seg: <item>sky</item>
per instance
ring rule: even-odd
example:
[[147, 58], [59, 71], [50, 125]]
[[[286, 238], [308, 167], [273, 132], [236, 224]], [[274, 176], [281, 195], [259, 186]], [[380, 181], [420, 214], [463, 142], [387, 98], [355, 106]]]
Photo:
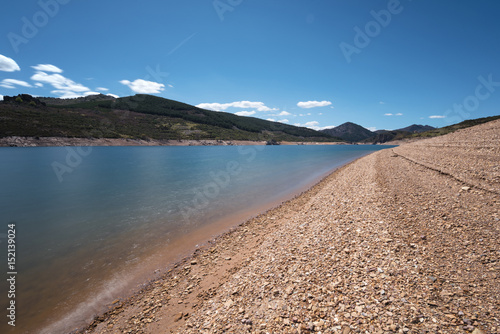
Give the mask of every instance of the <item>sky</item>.
[[178, 0], [120, 1], [72, 0], [20, 0], [9, 2], [7, 10], [0, 11], [0, 98], [24, 93], [39, 96], [70, 98], [100, 93], [121, 97], [141, 93], [150, 94], [187, 103], [205, 108], [318, 129], [333, 127], [349, 121], [373, 130], [402, 128], [411, 124], [424, 124], [441, 127], [468, 119], [500, 115], [500, 0]]

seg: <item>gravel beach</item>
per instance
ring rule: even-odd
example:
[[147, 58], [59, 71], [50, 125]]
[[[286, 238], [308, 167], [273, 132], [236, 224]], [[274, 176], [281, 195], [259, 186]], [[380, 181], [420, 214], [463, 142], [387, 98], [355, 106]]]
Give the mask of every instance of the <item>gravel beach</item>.
[[441, 137], [420, 141], [373, 153], [339, 169], [305, 193], [251, 220], [213, 240], [179, 263], [164, 275], [130, 298], [116, 301], [105, 314], [99, 316], [80, 333], [400, 333], [500, 333], [500, 121], [495, 121]]

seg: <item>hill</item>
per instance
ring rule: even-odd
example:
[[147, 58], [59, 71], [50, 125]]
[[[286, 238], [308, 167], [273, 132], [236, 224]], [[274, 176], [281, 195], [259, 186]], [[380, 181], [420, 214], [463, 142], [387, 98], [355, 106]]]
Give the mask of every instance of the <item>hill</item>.
[[375, 135], [364, 140], [362, 141], [365, 143], [381, 144], [386, 142], [396, 140], [400, 140], [406, 138], [408, 138], [411, 134], [411, 132], [398, 130], [391, 131], [387, 130], [382, 130], [384, 131], [378, 131]]
[[346, 122], [334, 128], [322, 130], [320, 131], [331, 136], [338, 137], [346, 141], [353, 142], [358, 142], [366, 139], [370, 137], [374, 136], [374, 132], [371, 131], [361, 126], [351, 122]]
[[81, 98], [68, 101], [50, 98], [41, 98], [38, 104], [32, 100], [28, 103], [20, 98], [8, 98], [0, 104], [0, 137], [15, 136], [38, 137], [109, 138], [171, 140], [187, 140], [191, 139], [280, 141], [318, 141], [333, 142], [341, 140], [324, 133], [310, 129], [249, 117], [238, 116], [230, 113], [205, 110], [187, 104], [150, 95], [138, 95], [116, 99], [104, 95], [93, 97]]
[[[382, 144], [390, 141], [418, 139], [434, 137], [443, 135], [454, 132], [458, 130], [489, 122], [500, 118], [500, 116], [491, 116], [493, 117], [488, 117], [464, 121], [459, 123], [441, 128], [433, 128], [429, 130], [421, 132], [417, 130], [414, 134], [403, 129], [410, 129], [416, 125], [401, 129], [392, 131], [377, 131], [375, 136], [368, 138], [363, 141], [365, 143]], [[422, 129], [429, 126], [424, 126], [418, 125], [415, 127]]]
[[467, 128], [478, 125], [493, 121], [493, 120], [500, 119], [500, 115], [498, 116], [494, 116], [482, 118], [468, 120], [455, 124], [441, 128], [434, 129], [420, 133], [412, 134], [409, 138], [415, 138], [424, 137], [422, 138], [434, 137], [443, 135], [454, 132], [461, 129]]
[[395, 130], [396, 131], [403, 131], [413, 133], [419, 133], [432, 130], [436, 128], [433, 127], [428, 125], [420, 125], [414, 124], [407, 127]]
[[70, 99], [64, 99], [49, 97], [40, 97], [38, 98], [41, 102], [46, 104], [47, 105], [69, 105], [86, 102], [97, 101], [110, 100], [114, 100], [115, 98], [113, 96], [101, 94], [96, 94], [98, 95], [91, 95], [83, 97], [76, 98]]

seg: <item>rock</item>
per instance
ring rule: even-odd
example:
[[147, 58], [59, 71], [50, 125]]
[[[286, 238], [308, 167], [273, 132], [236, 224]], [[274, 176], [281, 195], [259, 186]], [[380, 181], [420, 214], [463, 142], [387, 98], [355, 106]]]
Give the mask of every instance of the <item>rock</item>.
[[473, 334], [486, 334], [484, 331], [478, 328], [475, 328], [472, 333]]
[[342, 332], [340, 333], [344, 334], [348, 334], [351, 333], [351, 330], [349, 326], [345, 326], [342, 328]]
[[179, 312], [176, 316], [175, 314], [174, 321], [176, 322], [182, 319], [184, 315], [181, 311], [180, 314]]

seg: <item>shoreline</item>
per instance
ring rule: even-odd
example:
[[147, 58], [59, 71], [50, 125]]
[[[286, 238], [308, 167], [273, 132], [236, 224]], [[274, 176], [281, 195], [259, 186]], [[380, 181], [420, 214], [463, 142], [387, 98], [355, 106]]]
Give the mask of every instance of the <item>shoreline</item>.
[[476, 334], [500, 332], [500, 303], [496, 298], [500, 293], [500, 218], [498, 192], [500, 185], [498, 171], [490, 166], [497, 166], [500, 158], [500, 120], [444, 136], [373, 153], [341, 167], [306, 192], [210, 241], [129, 299], [118, 301], [78, 333], [110, 333], [136, 331], [144, 333], [267, 332], [302, 333], [306, 332], [339, 333], [368, 332], [372, 333], [465, 332]]
[[[255, 145], [266, 145], [266, 141], [223, 140], [153, 140], [107, 138], [74, 138], [52, 137], [30, 137], [13, 136], [0, 138], [0, 147], [50, 147], [73, 146], [232, 146]], [[295, 142], [283, 141], [279, 145], [349, 145], [344, 142]]]
[[[127, 300], [142, 294], [144, 288], [137, 288], [146, 286], [145, 290], [153, 282], [163, 277], [165, 272], [169, 271], [192, 258], [197, 253], [221, 238], [230, 234], [234, 231], [257, 217], [261, 216], [308, 192], [322, 182], [330, 175], [340, 168], [361, 158], [356, 158], [319, 175], [309, 182], [289, 192], [273, 199], [269, 202], [228, 216], [205, 225], [194, 230], [167, 244], [153, 249], [142, 260], [149, 264], [140, 266], [140, 270], [132, 270], [135, 284], [126, 284], [126, 288], [116, 295], [120, 300]], [[71, 312], [58, 319], [54, 319], [43, 327], [41, 333], [56, 333], [61, 328], [68, 328], [65, 324], [70, 322], [76, 315]], [[83, 299], [76, 309], [82, 310], [86, 304], [91, 304], [92, 300], [91, 297]], [[106, 310], [106, 304], [102, 304], [101, 310]], [[162, 260], [160, 265], [158, 259]]]
[[[145, 294], [152, 292], [160, 281], [169, 280], [177, 274], [183, 274], [187, 267], [191, 267], [198, 264], [198, 258], [209, 253], [214, 253], [214, 248], [220, 246], [224, 247], [223, 243], [236, 238], [241, 238], [241, 232], [246, 230], [250, 225], [259, 224], [261, 220], [280, 211], [285, 207], [293, 206], [297, 201], [301, 202], [304, 198], [316, 194], [335, 173], [349, 165], [367, 156], [366, 155], [335, 168], [329, 172], [321, 176], [315, 181], [299, 190], [296, 194], [290, 194], [283, 199], [274, 201], [270, 208], [266, 209], [262, 209], [250, 215], [250, 218], [240, 220], [235, 224], [226, 224], [218, 222], [213, 223], [200, 229], [201, 233], [208, 231], [219, 231], [206, 238], [194, 247], [184, 250], [178, 254], [181, 259], [170, 263], [165, 269], [165, 273], [155, 278], [150, 278], [144, 283], [142, 288], [108, 306], [108, 311], [96, 316], [96, 318], [85, 327], [73, 330], [71, 333], [87, 333], [94, 332], [100, 324], [116, 315], [121, 313], [123, 308], [132, 307], [143, 299]], [[177, 311], [173, 312], [169, 311], [174, 320], [179, 315]], [[225, 257], [224, 261], [230, 261], [234, 259], [237, 254], [232, 254], [233, 257]], [[183, 302], [181, 306], [188, 305], [189, 303]], [[368, 156], [377, 152], [367, 154]]]

